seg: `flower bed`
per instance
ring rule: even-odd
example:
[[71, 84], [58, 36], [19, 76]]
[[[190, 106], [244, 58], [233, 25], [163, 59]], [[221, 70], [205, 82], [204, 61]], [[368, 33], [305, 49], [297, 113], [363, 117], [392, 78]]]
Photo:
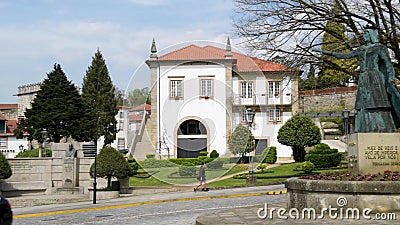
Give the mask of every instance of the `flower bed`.
[[337, 172], [324, 174], [308, 175], [299, 177], [300, 179], [319, 180], [328, 180], [349, 181], [399, 181], [399, 172], [395, 171], [396, 172], [393, 172], [389, 170], [386, 170], [382, 173], [378, 172], [377, 174], [353, 174], [350, 172]]

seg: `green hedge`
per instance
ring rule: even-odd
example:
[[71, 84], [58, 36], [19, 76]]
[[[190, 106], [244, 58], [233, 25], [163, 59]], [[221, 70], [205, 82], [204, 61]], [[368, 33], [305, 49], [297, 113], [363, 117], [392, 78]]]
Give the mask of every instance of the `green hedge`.
[[144, 168], [156, 168], [169, 167], [173, 167], [177, 165], [173, 163], [168, 160], [163, 159], [159, 160], [152, 158], [148, 159], [147, 159], [140, 161], [139, 160], [139, 165]]
[[192, 177], [196, 176], [197, 168], [193, 166], [180, 166], [178, 170], [178, 174], [181, 176], [188, 177]]
[[271, 146], [269, 147], [264, 150], [262, 155], [265, 155], [265, 157], [263, 161], [263, 163], [273, 164], [276, 163], [277, 159], [277, 151], [275, 146]]
[[308, 161], [312, 162], [314, 164], [316, 168], [327, 168], [336, 167], [340, 164], [342, 156], [341, 154], [337, 153], [334, 153], [330, 154], [308, 154], [305, 156], [305, 160]]
[[219, 159], [216, 159], [212, 161], [207, 164], [207, 168], [212, 169], [222, 169], [223, 167], [224, 161]]
[[[39, 148], [38, 148], [31, 150], [27, 150], [23, 152], [19, 152], [15, 157], [16, 158], [30, 158], [39, 157]], [[52, 157], [52, 151], [49, 149], [44, 148], [42, 151], [42, 157]]]

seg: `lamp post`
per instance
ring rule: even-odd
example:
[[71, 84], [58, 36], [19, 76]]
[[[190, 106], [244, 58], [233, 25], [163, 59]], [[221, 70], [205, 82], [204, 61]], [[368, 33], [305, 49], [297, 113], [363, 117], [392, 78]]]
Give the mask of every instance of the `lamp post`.
[[41, 158], [43, 154], [44, 142], [47, 140], [48, 136], [48, 131], [45, 129], [44, 128], [41, 132], [42, 139], [43, 141], [42, 140], [41, 147], [39, 149], [39, 156], [37, 157]]
[[[256, 178], [254, 174], [253, 161], [253, 155], [254, 147], [252, 142], [250, 146], [251, 148], [249, 162], [250, 160], [249, 173], [249, 174], [246, 181], [249, 184], [255, 184], [256, 182]], [[247, 108], [245, 112], [245, 117], [248, 127], [251, 136], [252, 132], [251, 130], [254, 122], [255, 112], [251, 109], [253, 108]], [[252, 141], [251, 139], [250, 141]]]
[[[348, 143], [348, 124], [350, 113], [350, 111], [346, 108], [342, 111], [343, 121], [343, 129], [346, 140], [346, 143]], [[347, 149], [346, 150], [347, 152]]]

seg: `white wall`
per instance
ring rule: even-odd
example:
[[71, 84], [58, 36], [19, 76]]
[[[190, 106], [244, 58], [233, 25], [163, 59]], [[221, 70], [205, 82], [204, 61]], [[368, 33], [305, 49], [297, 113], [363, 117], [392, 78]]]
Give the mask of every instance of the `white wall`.
[[28, 150], [29, 149], [28, 145], [29, 143], [26, 137], [23, 139], [16, 139], [15, 137], [11, 136], [10, 135], [7, 139], [7, 148], [4, 148], [0, 149], [0, 152], [7, 158], [14, 158], [20, 151], [20, 146], [22, 145], [24, 150]]
[[[225, 106], [226, 102], [225, 68], [221, 65], [186, 65], [174, 67], [161, 67], [160, 107], [159, 111], [161, 116], [161, 134], [165, 134], [164, 138], [170, 150], [175, 149], [174, 143], [176, 143], [177, 135], [177, 129], [182, 122], [188, 119], [196, 119], [202, 121], [208, 130], [209, 151], [216, 149], [222, 156], [226, 151], [226, 110]], [[183, 99], [179, 100], [169, 99], [169, 81], [171, 76], [185, 76], [182, 82], [183, 86]], [[208, 99], [200, 98], [200, 85], [199, 76], [213, 76], [213, 97]], [[168, 153], [162, 152], [163, 156]]]

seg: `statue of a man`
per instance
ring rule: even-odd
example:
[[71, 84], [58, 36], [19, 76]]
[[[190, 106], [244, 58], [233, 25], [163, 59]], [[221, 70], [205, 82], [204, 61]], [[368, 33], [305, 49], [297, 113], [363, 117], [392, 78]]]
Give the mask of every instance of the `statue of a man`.
[[355, 108], [356, 113], [355, 120], [355, 133], [371, 133], [375, 132], [380, 133], [396, 132], [398, 127], [400, 127], [400, 95], [394, 84], [395, 76], [395, 72], [391, 62], [388, 50], [386, 46], [379, 43], [377, 32], [375, 29], [366, 29], [364, 34], [365, 44], [353, 51], [342, 53], [320, 50], [323, 54], [330, 55], [337, 58], [352, 58], [357, 57], [359, 62], [360, 71]]

